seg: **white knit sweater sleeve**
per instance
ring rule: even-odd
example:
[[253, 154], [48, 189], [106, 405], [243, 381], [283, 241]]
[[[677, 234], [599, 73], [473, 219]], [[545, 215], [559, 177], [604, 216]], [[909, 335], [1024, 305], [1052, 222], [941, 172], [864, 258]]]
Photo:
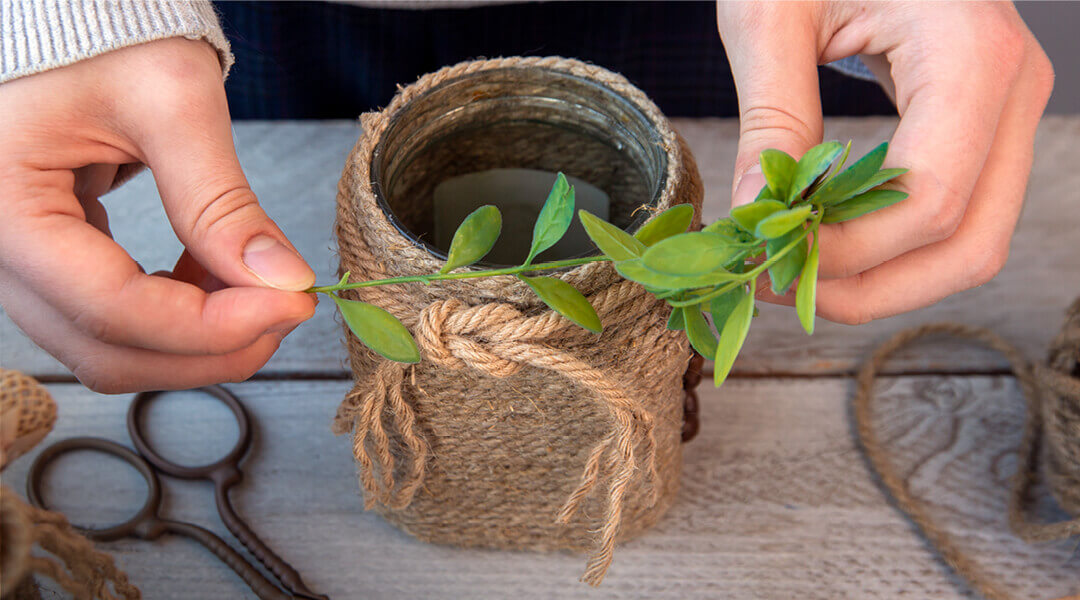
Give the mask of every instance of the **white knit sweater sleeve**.
[[218, 52], [225, 73], [231, 65], [233, 58], [213, 7], [207, 0], [0, 0], [0, 83], [66, 65], [116, 49], [166, 38], [177, 37], [208, 41]]

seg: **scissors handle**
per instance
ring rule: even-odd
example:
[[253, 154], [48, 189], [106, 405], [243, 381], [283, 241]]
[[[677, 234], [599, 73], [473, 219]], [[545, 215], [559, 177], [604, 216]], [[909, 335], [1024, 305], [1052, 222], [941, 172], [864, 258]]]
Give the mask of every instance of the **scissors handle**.
[[294, 596], [285, 593], [271, 583], [253, 566], [215, 534], [197, 525], [174, 521], [164, 520], [160, 522], [166, 531], [187, 537], [198, 542], [212, 552], [242, 578], [261, 600], [294, 600]]
[[305, 585], [299, 573], [285, 561], [273, 552], [249, 527], [235, 512], [228, 497], [228, 491], [234, 481], [225, 480], [216, 482], [215, 489], [216, 502], [220, 517], [229, 530], [281, 583], [284, 587], [296, 595], [313, 600], [329, 600], [328, 596], [316, 594]]

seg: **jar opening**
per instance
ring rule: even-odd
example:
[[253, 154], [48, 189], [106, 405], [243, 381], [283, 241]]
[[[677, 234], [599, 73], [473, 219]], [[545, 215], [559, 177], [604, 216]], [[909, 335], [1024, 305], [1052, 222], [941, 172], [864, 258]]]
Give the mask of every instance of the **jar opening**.
[[[657, 204], [666, 183], [667, 157], [660, 131], [635, 104], [600, 83], [560, 71], [537, 67], [509, 67], [475, 72], [439, 84], [405, 105], [392, 119], [373, 152], [371, 174], [373, 190], [384, 214], [402, 234], [444, 259], [450, 237], [444, 234], [436, 242], [435, 199], [438, 184], [464, 175], [506, 169], [541, 171], [560, 172], [596, 187], [609, 197], [609, 222], [632, 232], [649, 216], [638, 208]], [[535, 218], [519, 211], [510, 211], [514, 216], [504, 214], [504, 232], [522, 230], [521, 224], [505, 222], [510, 218]], [[514, 261], [482, 262], [489, 267], [520, 263], [524, 255]], [[438, 224], [452, 233], [460, 220]], [[547, 193], [535, 200], [537, 213]], [[550, 261], [553, 250], [539, 258]]]

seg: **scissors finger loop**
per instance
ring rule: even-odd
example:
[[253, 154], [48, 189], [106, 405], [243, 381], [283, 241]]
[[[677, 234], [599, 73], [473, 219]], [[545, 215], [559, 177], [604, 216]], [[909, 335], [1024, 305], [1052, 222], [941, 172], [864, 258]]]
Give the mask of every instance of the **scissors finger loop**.
[[110, 454], [123, 460], [139, 471], [146, 481], [148, 488], [147, 499], [141, 508], [133, 517], [119, 524], [104, 528], [96, 528], [72, 525], [89, 538], [96, 541], [109, 541], [128, 536], [139, 536], [139, 525], [156, 518], [156, 513], [161, 501], [161, 487], [158, 478], [148, 463], [131, 450], [110, 440], [92, 437], [76, 437], [60, 441], [50, 446], [40, 453], [31, 466], [27, 480], [27, 495], [32, 505], [44, 509], [49, 509], [44, 499], [41, 489], [45, 471], [54, 460], [65, 453], [77, 451], [95, 451]]
[[233, 448], [222, 458], [215, 462], [199, 466], [187, 466], [177, 464], [162, 457], [151, 447], [144, 434], [140, 419], [142, 411], [151, 401], [167, 392], [159, 391], [137, 393], [130, 406], [127, 417], [128, 430], [134, 445], [142, 456], [159, 470], [172, 476], [188, 479], [212, 479], [215, 472], [219, 472], [225, 467], [235, 468], [246, 452], [250, 444], [251, 434], [250, 421], [243, 406], [235, 396], [221, 386], [213, 385], [195, 389], [213, 397], [229, 407], [235, 416], [238, 427], [238, 439]]

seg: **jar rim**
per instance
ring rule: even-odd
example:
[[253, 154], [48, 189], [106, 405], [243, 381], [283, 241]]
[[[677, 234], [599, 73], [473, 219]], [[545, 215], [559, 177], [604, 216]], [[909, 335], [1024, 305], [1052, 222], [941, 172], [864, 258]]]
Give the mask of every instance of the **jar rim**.
[[[565, 70], [544, 65], [519, 65], [494, 67], [460, 75], [438, 83], [408, 101], [391, 115], [372, 151], [369, 175], [371, 189], [375, 200], [383, 215], [399, 234], [438, 260], [448, 259], [446, 252], [423, 239], [402, 222], [390, 204], [388, 196], [384, 188], [383, 175], [388, 166], [384, 162], [386, 147], [400, 127], [409, 122], [415, 111], [434, 95], [445, 92], [451, 86], [501, 73], [539, 71], [597, 92], [605, 99], [615, 101], [623, 111], [632, 115], [632, 119], [642, 126], [648, 138], [645, 142], [652, 147], [655, 163], [655, 177], [647, 177], [653, 183], [650, 198], [642, 206], [657, 206], [661, 201], [668, 183], [668, 157], [660, 127], [638, 103], [600, 81]], [[648, 211], [636, 211], [624, 229], [630, 233], [641, 227], [651, 216]], [[479, 261], [478, 266], [497, 267], [510, 266]], [[510, 97], [525, 98], [530, 97], [525, 95]], [[593, 251], [581, 257], [597, 254]]]

